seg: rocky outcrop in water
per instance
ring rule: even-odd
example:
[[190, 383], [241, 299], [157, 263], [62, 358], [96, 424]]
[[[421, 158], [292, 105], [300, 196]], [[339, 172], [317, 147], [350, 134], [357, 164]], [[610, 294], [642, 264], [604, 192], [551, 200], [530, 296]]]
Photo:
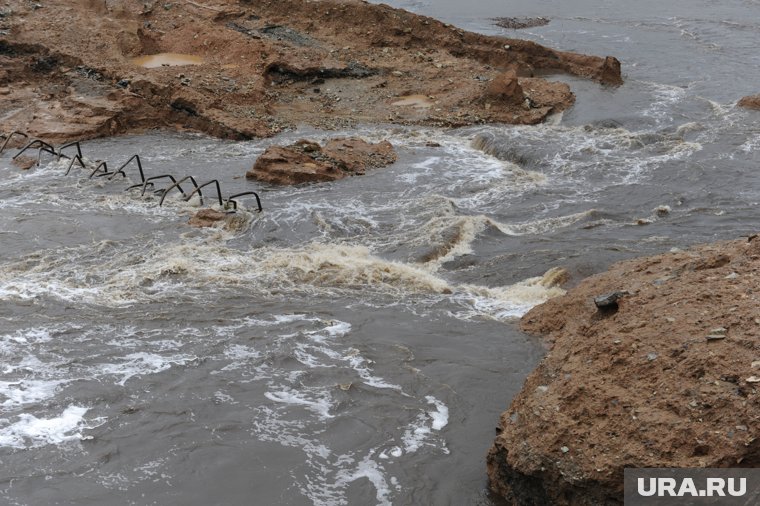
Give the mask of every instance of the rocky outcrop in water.
[[[760, 285], [760, 239], [753, 238], [618, 263], [607, 272], [587, 279], [566, 294], [536, 307], [521, 319], [524, 331], [545, 336], [550, 350], [501, 419], [499, 433], [487, 457], [491, 489], [514, 504], [529, 505], [549, 504], [568, 505], [622, 504], [624, 467], [755, 467], [760, 465], [760, 323], [757, 308]], [[596, 296], [625, 291], [611, 310], [600, 309], [593, 303]]]
[[333, 181], [353, 175], [362, 175], [368, 169], [386, 166], [396, 161], [397, 156], [391, 144], [386, 141], [374, 144], [355, 138], [331, 139], [323, 148], [316, 142], [301, 140], [289, 146], [274, 146], [267, 149], [257, 160], [251, 170], [246, 173], [247, 178], [273, 184], [290, 185], [304, 183]]
[[760, 110], [760, 95], [752, 95], [750, 96], [746, 96], [739, 100], [737, 104], [739, 107], [743, 107], [749, 109]]
[[[618, 60], [553, 50], [528, 41], [470, 33], [430, 18], [389, 7], [352, 0], [287, 0], [252, 2], [217, 0], [210, 2], [144, 2], [140, 0], [64, 0], [43, 3], [42, 9], [25, 0], [7, 0], [7, 14], [0, 18], [0, 112], [5, 130], [21, 130], [57, 143], [159, 127], [199, 130], [220, 137], [239, 139], [267, 136], [302, 123], [324, 128], [346, 127], [358, 122], [459, 126], [488, 122], [534, 124], [571, 105], [575, 99], [565, 84], [538, 79], [523, 83], [536, 70], [563, 72], [610, 84], [622, 83]], [[530, 103], [513, 100], [491, 105], [480, 100], [489, 82], [501, 82], [500, 73], [515, 69]], [[149, 68], [136, 56], [176, 54]], [[432, 97], [426, 107], [400, 98], [410, 95]]]

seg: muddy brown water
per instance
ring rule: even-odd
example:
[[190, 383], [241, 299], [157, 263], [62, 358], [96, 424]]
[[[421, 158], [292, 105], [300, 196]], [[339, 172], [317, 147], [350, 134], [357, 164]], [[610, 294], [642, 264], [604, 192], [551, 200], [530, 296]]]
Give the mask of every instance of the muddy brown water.
[[[239, 143], [161, 132], [85, 142], [86, 157], [121, 162], [138, 151], [148, 173], [195, 174], [220, 178], [225, 193], [259, 189], [266, 209], [238, 231], [194, 230], [185, 225], [193, 204], [124, 192], [127, 181], [88, 180], [84, 171], [64, 177], [65, 167], [43, 158], [43, 167], [21, 172], [11, 164], [8, 152], [0, 160], [0, 503], [12, 505], [79, 504], [191, 505], [496, 504], [486, 489], [484, 461], [499, 416], [543, 353], [539, 340], [521, 334], [514, 323], [521, 313], [557, 291], [541, 284], [541, 276], [553, 267], [566, 267], [576, 280], [621, 259], [754, 232], [758, 222], [758, 114], [733, 108], [738, 97], [757, 91], [760, 5], [754, 2], [574, 3], [572, 8], [547, 2], [461, 4], [437, 0], [395, 4], [479, 31], [531, 38], [557, 48], [619, 56], [627, 83], [616, 90], [565, 77], [579, 96], [577, 106], [545, 125], [534, 127], [484, 126], [455, 130], [363, 125], [342, 133], [392, 141], [401, 155], [394, 166], [331, 184], [291, 188], [262, 187], [240, 177], [269, 144], [336, 135], [304, 128], [273, 139]], [[549, 25], [515, 32], [490, 25], [489, 17], [550, 17]]]

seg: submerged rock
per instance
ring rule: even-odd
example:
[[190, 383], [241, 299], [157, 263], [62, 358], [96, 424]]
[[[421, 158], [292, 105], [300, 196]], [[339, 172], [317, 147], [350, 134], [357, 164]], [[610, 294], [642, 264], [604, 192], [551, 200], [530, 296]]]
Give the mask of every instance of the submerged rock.
[[739, 107], [743, 107], [749, 109], [760, 110], [760, 95], [752, 95], [750, 96], [746, 96], [739, 100], [737, 104]]
[[331, 140], [323, 147], [313, 141], [301, 140], [289, 146], [274, 146], [267, 149], [256, 161], [253, 167], [246, 174], [247, 178], [274, 184], [289, 185], [304, 183], [334, 181], [348, 176], [364, 174], [367, 169], [385, 166], [395, 162], [397, 157], [392, 145], [387, 141], [374, 144], [355, 138], [339, 138]]
[[493, 19], [495, 25], [503, 28], [512, 29], [520, 29], [544, 26], [550, 23], [550, 19], [545, 17], [500, 17]]
[[212, 227], [226, 220], [228, 216], [226, 213], [207, 208], [200, 210], [190, 217], [189, 222], [188, 220], [189, 225], [200, 228]]

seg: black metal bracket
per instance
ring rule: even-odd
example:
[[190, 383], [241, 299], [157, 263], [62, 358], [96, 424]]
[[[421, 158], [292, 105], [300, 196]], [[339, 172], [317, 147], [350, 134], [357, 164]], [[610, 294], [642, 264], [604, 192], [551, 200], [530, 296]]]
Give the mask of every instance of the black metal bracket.
[[99, 171], [102, 166], [104, 172], [96, 175], [99, 177], [105, 176], [111, 174], [108, 170], [107, 163], [106, 161], [102, 161], [97, 165], [91, 173], [89, 177], [91, 179]]
[[69, 174], [75, 162], [78, 162], [81, 166], [81, 167], [85, 169], [87, 168], [83, 160], [80, 155], [74, 155], [74, 156], [71, 160], [66, 172], [65, 175]]
[[140, 177], [140, 181], [143, 183], [145, 182], [145, 178], [140, 158], [138, 154], [135, 154], [128, 160], [112, 173], [108, 180], [111, 180], [117, 174], [122, 174], [126, 178], [126, 174], [123, 169], [128, 165], [135, 159], [137, 165]]
[[0, 148], [0, 154], [3, 152], [14, 135], [18, 135], [28, 139], [29, 135], [23, 132], [17, 131], [13, 131], [8, 134], [0, 134], [0, 138], [6, 139]]
[[[142, 184], [136, 184], [129, 187], [124, 191], [128, 191], [135, 188], [142, 188], [141, 195], [144, 196], [147, 186], [155, 186], [151, 181], [162, 179], [170, 179], [174, 185], [176, 185], [180, 192], [184, 195], [185, 193], [177, 181], [173, 176], [169, 174], [155, 176], [147, 178]], [[156, 190], [156, 193], [162, 193], [166, 190]]]
[[198, 193], [200, 200], [200, 204], [203, 205], [203, 195], [201, 189], [206, 186], [213, 184], [215, 184], [216, 189], [217, 193], [218, 203], [220, 207], [223, 206], [223, 200], [221, 195], [221, 191], [219, 181], [214, 179], [195, 187], [195, 190], [185, 197], [185, 201], [189, 201], [195, 193]]
[[12, 157], [13, 160], [15, 160], [24, 153], [27, 149], [33, 149], [37, 148], [38, 152], [36, 164], [39, 166], [42, 152], [45, 151], [55, 156], [59, 155], [58, 154], [53, 146], [41, 140], [37, 139], [33, 139], [24, 146], [17, 154]]
[[75, 141], [62, 145], [58, 150], [58, 161], [62, 157], [69, 158], [65, 155], [63, 155], [63, 150], [72, 147], [76, 147], [77, 155], [81, 160], [83, 157], [79, 141]]
[[227, 198], [224, 205], [225, 209], [228, 209], [231, 203], [233, 210], [237, 210], [238, 205], [235, 199], [242, 196], [251, 195], [255, 196], [258, 209], [258, 212], [262, 212], [263, 208], [262, 209], [261, 201], [259, 195], [255, 192], [251, 191], [247, 191], [233, 195]]
[[176, 182], [164, 190], [159, 203], [159, 206], [162, 206], [164, 200], [170, 191], [176, 187], [181, 191], [184, 197], [186, 197], [185, 191], [184, 193], [179, 185], [187, 180], [190, 180], [196, 189], [197, 191], [199, 187], [197, 183], [193, 176], [185, 176], [185, 177]]

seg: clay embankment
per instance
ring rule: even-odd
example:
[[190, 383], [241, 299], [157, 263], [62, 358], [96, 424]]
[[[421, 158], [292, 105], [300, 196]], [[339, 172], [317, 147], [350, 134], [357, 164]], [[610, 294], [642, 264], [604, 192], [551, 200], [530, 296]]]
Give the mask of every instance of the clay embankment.
[[[624, 467], [755, 467], [760, 465], [760, 319], [760, 238], [751, 238], [614, 264], [608, 272], [588, 278], [573, 290], [532, 310], [521, 320], [524, 331], [546, 337], [550, 350], [501, 419], [500, 432], [488, 456], [488, 470], [492, 489], [516, 504], [600, 505], [621, 503]], [[593, 298], [613, 291], [628, 291], [618, 302], [617, 310], [598, 311]]]
[[[573, 104], [574, 96], [565, 84], [532, 77], [534, 70], [563, 72], [614, 85], [621, 82], [618, 60], [551, 50], [532, 42], [473, 34], [435, 20], [386, 6], [353, 1], [275, 0], [264, 2], [226, 0], [159, 2], [131, 0], [64, 0], [38, 3], [10, 0], [0, 13], [0, 115], [3, 131], [18, 129], [52, 142], [97, 137], [156, 127], [195, 129], [222, 137], [242, 139], [269, 135], [302, 123], [328, 128], [346, 127], [358, 122], [452, 126], [488, 122], [535, 124]], [[141, 67], [134, 57], [170, 52], [193, 57], [168, 63], [194, 63], [178, 66]]]

